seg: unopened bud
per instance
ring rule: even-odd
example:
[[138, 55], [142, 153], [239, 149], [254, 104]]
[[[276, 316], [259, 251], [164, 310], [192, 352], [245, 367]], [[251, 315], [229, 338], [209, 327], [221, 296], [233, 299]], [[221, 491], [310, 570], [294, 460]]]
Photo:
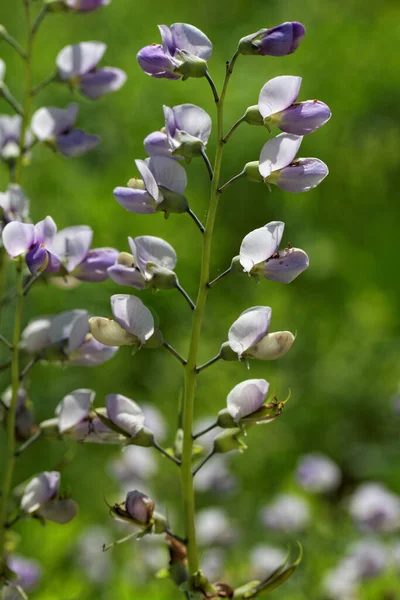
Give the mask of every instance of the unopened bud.
[[234, 594], [234, 591], [232, 587], [227, 584], [219, 582], [213, 585], [213, 586], [215, 590], [215, 595], [211, 597], [213, 598], [233, 598]]
[[238, 50], [240, 54], [245, 55], [255, 55], [259, 54], [259, 50], [257, 42], [261, 40], [263, 36], [269, 29], [263, 28], [256, 32], [240, 39], [238, 46]]
[[154, 534], [161, 534], [165, 533], [167, 526], [167, 520], [165, 516], [155, 511], [153, 514], [153, 530]]
[[174, 72], [183, 75], [183, 81], [190, 77], [199, 78], [204, 77], [207, 71], [207, 62], [185, 50], [181, 49], [178, 53], [179, 57], [183, 62], [180, 66], [176, 68]]
[[137, 523], [141, 525], [149, 525], [153, 516], [155, 504], [152, 499], [137, 490], [135, 490], [128, 493], [125, 502], [125, 509], [129, 516]]
[[288, 331], [283, 331], [281, 332], [275, 332], [268, 334], [263, 338], [247, 352], [245, 353], [246, 355], [259, 360], [275, 360], [280, 358], [286, 354], [290, 349], [295, 339], [294, 335]]
[[251, 125], [259, 126], [263, 126], [264, 125], [264, 121], [262, 116], [259, 111], [258, 106], [259, 105], [253, 105], [249, 107], [248, 107], [243, 118], [243, 120], [247, 123]]
[[214, 440], [214, 447], [213, 449], [215, 453], [225, 453], [237, 450], [241, 452], [247, 448], [243, 441], [238, 438], [244, 434], [240, 428], [233, 428], [231, 429], [227, 429], [216, 437]]
[[189, 205], [186, 197], [161, 186], [158, 186], [162, 194], [163, 198], [162, 202], [158, 204], [156, 212], [164, 211], [167, 217], [170, 214], [181, 214], [187, 212], [189, 208]]

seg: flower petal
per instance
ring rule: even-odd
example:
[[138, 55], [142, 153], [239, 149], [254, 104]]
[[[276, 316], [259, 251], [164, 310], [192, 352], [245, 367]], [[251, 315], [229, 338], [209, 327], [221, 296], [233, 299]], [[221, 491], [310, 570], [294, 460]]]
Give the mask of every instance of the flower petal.
[[61, 230], [56, 234], [51, 245], [51, 251], [57, 255], [60, 259], [69, 273], [73, 271], [84, 259], [88, 253], [90, 246], [92, 242], [93, 232], [92, 228], [84, 225], [67, 227]]
[[147, 153], [150, 157], [155, 156], [160, 156], [171, 157], [171, 149], [170, 145], [168, 141], [168, 136], [164, 133], [160, 131], [156, 131], [148, 135], [144, 140], [144, 147]]
[[323, 102], [316, 100], [310, 100], [298, 103], [288, 107], [282, 112], [280, 120], [276, 125], [283, 131], [298, 135], [306, 135], [315, 131], [326, 123], [331, 117], [331, 112], [328, 106]]
[[36, 275], [40, 269], [41, 269], [48, 259], [48, 254], [45, 248], [41, 244], [35, 243], [30, 249], [27, 253], [25, 258], [28, 268], [33, 275]]
[[177, 129], [186, 132], [199, 139], [206, 145], [211, 132], [212, 122], [211, 118], [205, 110], [193, 104], [181, 104], [172, 108], [175, 119], [175, 124]]
[[162, 156], [154, 156], [148, 159], [147, 165], [153, 175], [158, 185], [167, 188], [167, 189], [179, 194], [183, 194], [187, 186], [187, 175], [185, 170], [176, 160]]
[[61, 109], [54, 107], [43, 107], [36, 111], [32, 117], [31, 126], [32, 131], [39, 141], [44, 141], [57, 136], [64, 132], [69, 131], [74, 125], [76, 121], [79, 108], [77, 104], [71, 104], [65, 109]]
[[176, 23], [170, 26], [173, 43], [177, 49], [183, 49], [207, 61], [211, 57], [212, 51], [212, 43], [204, 33], [194, 26], [184, 23]]
[[144, 414], [140, 407], [137, 403], [122, 395], [118, 394], [108, 394], [106, 398], [107, 416], [111, 421], [132, 437], [135, 437], [144, 426]]
[[121, 206], [122, 206], [127, 210], [136, 214], [153, 214], [157, 205], [155, 199], [145, 190], [134, 189], [127, 187], [116, 187], [113, 192], [115, 198]]
[[143, 303], [139, 298], [130, 295], [116, 294], [111, 297], [111, 305], [113, 314], [116, 321], [128, 332], [137, 336], [143, 344], [154, 334], [154, 321], [152, 313]]
[[70, 353], [82, 344], [89, 330], [88, 319], [88, 314], [86, 310], [75, 309], [77, 310], [66, 311], [61, 313], [52, 319], [49, 334], [50, 342], [54, 344], [62, 342], [67, 342], [67, 353]]
[[237, 422], [242, 418], [255, 412], [262, 406], [269, 388], [269, 383], [263, 379], [250, 379], [240, 383], [233, 388], [228, 395], [227, 400], [227, 405], [228, 411], [232, 418]]
[[90, 331], [94, 339], [103, 345], [111, 347], [117, 347], [125, 345], [132, 345], [137, 343], [138, 339], [136, 335], [130, 333], [123, 328], [115, 320], [101, 317], [91, 317], [89, 320], [89, 325]]
[[329, 173], [327, 165], [322, 161], [316, 158], [301, 158], [279, 171], [276, 185], [280, 188], [287, 191], [297, 193], [308, 191], [318, 186]]
[[105, 67], [91, 72], [89, 72], [82, 76], [80, 83], [80, 88], [81, 93], [90, 99], [95, 100], [102, 96], [119, 90], [123, 86], [127, 79], [126, 73], [120, 69], [111, 67]]
[[51, 472], [44, 472], [33, 478], [27, 485], [21, 500], [21, 508], [24, 512], [29, 513], [35, 512], [45, 503], [53, 498], [58, 494], [60, 483], [60, 473], [53, 471]]
[[77, 425], [87, 417], [95, 397], [95, 393], [93, 390], [85, 389], [78, 389], [63, 397], [56, 409], [56, 415], [58, 418], [58, 426], [61, 434]]
[[266, 179], [272, 172], [283, 168], [289, 165], [294, 159], [301, 144], [303, 137], [294, 135], [283, 133], [268, 141], [262, 148], [259, 161], [259, 173]]
[[265, 84], [261, 90], [259, 97], [258, 104], [259, 111], [264, 119], [285, 109], [292, 105], [296, 100], [300, 90], [302, 79], [301, 77], [291, 76], [280, 76], [272, 79]]
[[244, 352], [253, 346], [267, 334], [271, 319], [272, 311], [270, 307], [257, 306], [246, 310], [240, 316], [233, 324], [229, 330], [228, 336], [229, 344], [232, 350], [237, 353], [240, 358]]
[[240, 249], [240, 262], [245, 272], [250, 272], [255, 265], [271, 257], [277, 250], [281, 241], [284, 229], [284, 223], [279, 221], [274, 221], [267, 224], [263, 227], [257, 229], [248, 234], [243, 240]]
[[35, 242], [39, 243], [44, 245], [46, 249], [50, 249], [54, 237], [57, 231], [57, 227], [52, 217], [48, 216], [43, 220], [38, 222], [35, 226]]
[[118, 347], [105, 345], [94, 339], [93, 334], [87, 334], [84, 341], [69, 357], [69, 364], [81, 366], [97, 366], [111, 359], [118, 350]]
[[35, 230], [34, 225], [22, 223], [14, 221], [6, 225], [2, 233], [2, 239], [4, 247], [8, 254], [13, 258], [18, 256], [27, 251], [34, 242], [35, 234]]
[[175, 64], [169, 53], [165, 51], [162, 45], [157, 44], [155, 45], [150, 45], [143, 48], [138, 52], [136, 57], [139, 64], [143, 71], [150, 76], [158, 78], [178, 79], [182, 76], [173, 73], [175, 68]]
[[74, 130], [66, 134], [61, 135], [57, 137], [56, 142], [58, 150], [65, 156], [68, 157], [82, 156], [95, 147], [101, 142], [101, 138], [96, 135], [87, 134], [82, 129], [74, 129]]
[[280, 332], [275, 332], [268, 334], [259, 341], [249, 350], [248, 355], [255, 359], [264, 360], [275, 360], [280, 358], [286, 354], [292, 346], [295, 339], [294, 335], [288, 331], [282, 331]]
[[135, 160], [136, 166], [143, 180], [146, 190], [154, 199], [157, 203], [161, 201], [161, 197], [156, 180], [146, 161], [140, 160]]
[[116, 264], [108, 268], [109, 277], [119, 285], [124, 285], [132, 287], [140, 290], [145, 289], [146, 281], [141, 272], [137, 269], [133, 267], [129, 267], [120, 264]]
[[69, 45], [63, 48], [57, 56], [56, 63], [60, 77], [65, 80], [71, 79], [76, 76], [82, 76], [95, 68], [102, 58], [105, 52], [107, 47], [105, 43], [94, 41], [83, 42], [73, 45]]
[[279, 256], [275, 258], [271, 258], [264, 264], [264, 277], [268, 280], [285, 283], [290, 283], [306, 269], [309, 265], [309, 257], [303, 250], [296, 248], [290, 248], [279, 251]]
[[89, 251], [84, 259], [73, 272], [73, 276], [81, 281], [94, 282], [101, 282], [109, 278], [108, 268], [114, 265], [118, 257], [118, 251], [113, 248], [96, 248]]
[[161, 267], [173, 270], [177, 262], [176, 252], [170, 244], [163, 239], [153, 236], [140, 236], [133, 239], [129, 237], [128, 240], [135, 263], [142, 272], [146, 271], [146, 266], [149, 261]]
[[63, 498], [59, 500], [46, 503], [41, 507], [39, 512], [40, 516], [46, 520], [61, 524], [68, 524], [78, 513], [79, 509], [77, 503], [70, 498]]

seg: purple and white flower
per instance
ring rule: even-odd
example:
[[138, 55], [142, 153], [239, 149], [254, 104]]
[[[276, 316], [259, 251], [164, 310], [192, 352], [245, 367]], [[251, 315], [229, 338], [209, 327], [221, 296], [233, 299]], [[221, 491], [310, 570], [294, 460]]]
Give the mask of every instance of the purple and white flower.
[[81, 156], [98, 145], [101, 140], [98, 136], [94, 135], [86, 134], [83, 130], [74, 128], [76, 121], [79, 108], [77, 104], [71, 104], [65, 109], [61, 109], [54, 107], [44, 107], [35, 112], [32, 118], [31, 125], [32, 132], [40, 142], [45, 142], [65, 156], [68, 157]]
[[295, 21], [293, 22], [286, 22], [268, 29], [264, 28], [253, 34], [241, 39], [239, 43], [239, 50], [241, 54], [246, 54], [268, 56], [284, 56], [293, 53], [299, 46], [305, 34], [305, 27], [300, 23]]
[[257, 412], [264, 404], [269, 388], [269, 383], [263, 379], [249, 379], [238, 384], [230, 391], [227, 397], [227, 409], [228, 413], [236, 424], [240, 423], [242, 419]]
[[244, 271], [254, 276], [262, 275], [268, 280], [285, 283], [290, 283], [308, 267], [309, 263], [308, 255], [302, 250], [298, 248], [286, 248], [280, 251], [279, 248], [285, 226], [283, 222], [277, 221], [273, 221], [260, 228], [253, 231], [246, 235], [241, 244], [239, 258]]
[[137, 55], [138, 63], [145, 73], [156, 78], [178, 79], [183, 76], [184, 80], [189, 76], [199, 77], [204, 76], [207, 68], [206, 62], [212, 55], [212, 44], [205, 34], [195, 27], [184, 23], [175, 23], [169, 27], [165, 25], [158, 25], [162, 39], [162, 44], [152, 44], [141, 49]]
[[[18, 441], [24, 441], [30, 438], [32, 434], [35, 421], [34, 413], [29, 400], [28, 394], [24, 387], [21, 385], [18, 390], [15, 412], [15, 436]], [[1, 402], [6, 411], [10, 409], [12, 397], [12, 386], [9, 386], [1, 396]], [[7, 413], [4, 414], [5, 418]]]
[[[10, 160], [13, 161], [20, 155], [20, 141], [22, 118], [20, 115], [11, 116], [7, 115], [0, 115], [0, 158], [6, 161]], [[28, 149], [33, 141], [33, 137], [31, 131], [28, 129], [25, 134], [24, 152]]]
[[55, 471], [50, 472], [44, 472], [33, 478], [27, 485], [21, 500], [21, 509], [25, 514], [37, 516], [43, 519], [53, 521], [60, 524], [65, 524], [72, 520], [78, 513], [78, 506], [72, 499], [59, 497], [60, 483], [60, 473]]
[[149, 525], [154, 512], [155, 503], [151, 498], [137, 490], [128, 492], [125, 502], [125, 509], [129, 516], [137, 523], [141, 525]]
[[56, 62], [59, 78], [63, 81], [68, 82], [71, 87], [79, 89], [80, 93], [90, 99], [95, 100], [106, 94], [119, 90], [125, 82], [127, 77], [124, 71], [120, 69], [111, 67], [106, 67], [98, 68], [98, 64], [103, 57], [107, 47], [105, 43], [94, 41], [65, 46], [57, 55]]
[[400, 523], [400, 497], [390, 491], [383, 484], [372, 482], [368, 482], [360, 485], [355, 491], [350, 499], [349, 506], [349, 511], [356, 524], [363, 530], [367, 531], [388, 532], [398, 530]]
[[298, 150], [304, 137], [286, 133], [283, 133], [268, 141], [262, 148], [259, 160], [259, 172], [266, 184], [273, 184], [286, 191], [297, 193], [307, 191], [317, 186], [329, 173], [327, 165], [317, 158], [305, 158], [295, 159]]
[[[295, 339], [291, 332], [285, 331], [269, 333], [272, 311], [270, 307], [257, 306], [246, 310], [240, 316], [233, 324], [229, 330], [228, 335], [228, 343], [221, 348], [222, 358], [230, 360], [236, 357], [240, 360], [244, 358], [253, 358], [261, 360], [275, 360], [281, 357], [289, 351]], [[230, 350], [231, 356], [226, 353]]]
[[199, 511], [196, 518], [196, 529], [198, 533], [198, 542], [200, 546], [227, 546], [232, 544], [237, 538], [237, 532], [232, 523], [231, 523], [227, 514], [222, 508], [216, 507], [211, 507], [200, 511]]
[[109, 4], [111, 0], [64, 0], [64, 3], [67, 8], [73, 12], [90, 12], [95, 10], [101, 7]]
[[326, 456], [318, 453], [304, 455], [299, 461], [296, 473], [296, 477], [302, 488], [313, 493], [328, 493], [334, 491], [340, 486], [342, 478], [340, 470], [336, 463]]
[[0, 207], [2, 210], [2, 220], [5, 225], [12, 221], [24, 221], [28, 218], [30, 203], [23, 190], [18, 184], [10, 184], [5, 192], [0, 194]]
[[171, 108], [166, 106], [163, 107], [165, 120], [165, 131], [160, 131], [154, 132], [145, 138], [144, 143], [145, 149], [149, 156], [163, 156], [180, 158], [184, 158], [188, 163], [195, 156], [200, 155], [204, 150], [211, 132], [212, 122], [208, 113], [199, 107], [192, 104], [183, 104]]
[[101, 317], [90, 317], [89, 322], [90, 330], [94, 338], [99, 342], [108, 346], [116, 346], [131, 345], [139, 347], [145, 344], [152, 336], [154, 332], [154, 321], [152, 313], [143, 303], [138, 297], [128, 295], [119, 294], [111, 296], [111, 307], [114, 319], [110, 319]]
[[297, 99], [300, 89], [302, 78], [293, 76], [278, 76], [267, 82], [263, 87], [259, 95], [258, 108], [266, 126], [275, 125], [280, 129], [285, 132], [297, 135], [303, 136], [313, 132], [325, 124], [331, 117], [331, 112], [328, 106], [324, 103], [318, 100], [309, 100], [297, 103]]
[[4, 248], [13, 259], [24, 254], [27, 265], [33, 276], [43, 271], [54, 273], [58, 271], [60, 267], [60, 262], [58, 258], [52, 251], [51, 246], [55, 235], [57, 231], [57, 227], [53, 219], [49, 215], [46, 218], [35, 225], [13, 221], [7, 224], [2, 233], [2, 237]]
[[12, 554], [7, 557], [7, 567], [16, 575], [16, 579], [13, 582], [27, 592], [31, 591], [38, 585], [42, 572], [41, 564], [35, 560], [27, 558], [18, 554]]
[[269, 529], [289, 533], [293, 533], [304, 530], [309, 524], [311, 516], [309, 506], [301, 497], [290, 494], [279, 494], [273, 502], [266, 506], [262, 510], [262, 520], [265, 526]]
[[177, 257], [175, 251], [170, 244], [160, 238], [152, 236], [140, 236], [133, 239], [129, 237], [128, 240], [132, 254], [124, 253], [120, 254], [115, 264], [108, 268], [108, 274], [116, 283], [133, 287], [140, 290], [149, 287], [160, 288], [163, 284], [162, 278], [167, 287], [175, 287], [177, 280], [173, 270], [177, 262]]
[[[135, 163], [142, 179], [130, 179], [127, 187], [118, 187], [114, 189], [114, 197], [126, 210], [138, 214], [152, 214], [161, 211], [168, 212], [185, 212], [188, 208], [187, 202], [183, 195], [187, 185], [187, 177], [185, 169], [173, 159], [162, 156], [155, 156], [146, 160], [136, 160]], [[178, 205], [177, 209], [171, 205], [175, 200]]]

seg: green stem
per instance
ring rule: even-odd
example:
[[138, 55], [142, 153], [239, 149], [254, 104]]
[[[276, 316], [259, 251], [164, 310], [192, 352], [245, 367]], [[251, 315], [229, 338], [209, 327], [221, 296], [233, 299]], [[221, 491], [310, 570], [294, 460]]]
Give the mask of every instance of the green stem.
[[223, 107], [229, 81], [235, 62], [239, 55], [236, 52], [231, 61], [227, 66], [225, 79], [221, 95], [217, 104], [217, 145], [213, 171], [214, 175], [211, 183], [210, 202], [203, 239], [203, 248], [200, 280], [197, 300], [193, 318], [188, 359], [185, 369], [185, 391], [183, 403], [183, 427], [184, 433], [181, 472], [181, 478], [186, 535], [188, 542], [188, 566], [191, 576], [199, 570], [199, 560], [196, 542], [195, 521], [195, 502], [192, 469], [192, 447], [193, 443], [192, 432], [194, 413], [194, 406], [196, 379], [197, 375], [196, 366], [202, 322], [205, 310], [208, 290], [212, 237], [215, 223], [219, 196], [218, 192], [224, 144], [222, 140], [223, 136]]
[[4, 550], [6, 529], [5, 527], [8, 520], [8, 509], [9, 499], [12, 487], [12, 482], [14, 469], [16, 445], [15, 434], [15, 427], [16, 409], [18, 394], [20, 383], [19, 358], [19, 345], [21, 330], [23, 302], [22, 271], [23, 263], [21, 259], [17, 262], [17, 288], [18, 292], [17, 296], [11, 364], [12, 397], [7, 416], [7, 445], [5, 461], [6, 469], [3, 482], [0, 510], [0, 574], [4, 573], [5, 563], [5, 555]]
[[201, 468], [214, 456], [215, 452], [213, 449], [193, 471], [193, 478]]
[[3, 97], [13, 109], [15, 112], [21, 116], [23, 115], [23, 109], [15, 98], [11, 93], [8, 87], [5, 83], [2, 83], [0, 89], [0, 97]]
[[196, 372], [199, 373], [206, 368], [210, 366], [222, 358], [220, 353], [202, 365], [196, 368]]
[[233, 183], [237, 180], [243, 177], [244, 177], [245, 173], [243, 172], [240, 173], [233, 177], [220, 187], [218, 191], [219, 194], [222, 194], [225, 189], [227, 188]]
[[26, 59], [26, 55], [24, 51], [17, 41], [11, 36], [3, 26], [0, 26], [0, 40], [1, 38], [5, 41], [25, 60]]
[[208, 283], [208, 287], [210, 288], [214, 286], [218, 281], [230, 274], [232, 270], [232, 266], [229, 267], [229, 268], [219, 275], [214, 279]]
[[31, 96], [35, 96], [46, 87], [57, 80], [58, 78], [58, 73], [56, 72], [51, 75], [45, 79], [34, 88], [31, 91]]
[[226, 135], [224, 136], [223, 141], [224, 143], [228, 143], [227, 142], [231, 136], [239, 126], [241, 123], [245, 122], [245, 115], [243, 115], [239, 120], [234, 123]]

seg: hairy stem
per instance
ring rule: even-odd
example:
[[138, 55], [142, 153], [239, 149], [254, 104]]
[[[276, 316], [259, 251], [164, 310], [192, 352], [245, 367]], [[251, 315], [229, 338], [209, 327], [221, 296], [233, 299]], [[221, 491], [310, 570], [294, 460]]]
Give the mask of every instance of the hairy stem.
[[188, 542], [188, 566], [191, 576], [199, 570], [199, 559], [196, 541], [195, 522], [195, 502], [192, 469], [192, 448], [193, 444], [192, 429], [193, 425], [195, 390], [197, 373], [196, 366], [202, 324], [207, 298], [212, 239], [216, 216], [219, 196], [218, 192], [224, 144], [222, 140], [223, 136], [223, 107], [229, 81], [238, 53], [236, 53], [227, 67], [225, 79], [221, 95], [217, 104], [217, 145], [211, 187], [209, 209], [204, 233], [200, 281], [197, 300], [193, 318], [188, 359], [185, 369], [185, 389], [183, 405], [183, 427], [184, 433], [181, 472], [181, 477], [186, 535]]
[[11, 366], [12, 397], [7, 416], [7, 446], [5, 459], [5, 471], [3, 483], [0, 510], [0, 575], [4, 572], [5, 564], [5, 555], [4, 548], [5, 544], [6, 524], [8, 520], [8, 507], [11, 490], [14, 469], [16, 444], [15, 437], [15, 418], [17, 401], [20, 382], [19, 361], [19, 343], [21, 330], [23, 302], [22, 271], [23, 264], [21, 258], [17, 264], [17, 288], [18, 292], [16, 305]]

